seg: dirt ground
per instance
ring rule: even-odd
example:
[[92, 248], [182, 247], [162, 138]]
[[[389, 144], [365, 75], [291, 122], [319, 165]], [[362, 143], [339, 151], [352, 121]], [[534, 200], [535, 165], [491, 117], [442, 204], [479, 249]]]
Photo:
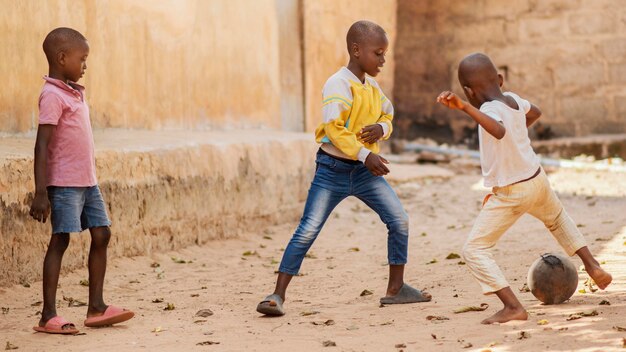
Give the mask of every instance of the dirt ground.
[[[254, 231], [240, 238], [148, 257], [123, 258], [110, 261], [104, 294], [108, 302], [134, 310], [137, 314], [133, 320], [115, 327], [92, 329], [82, 326], [86, 307], [69, 307], [63, 296], [87, 302], [87, 288], [79, 283], [88, 276], [85, 269], [66, 274], [60, 280], [58, 313], [76, 323], [83, 334], [68, 337], [34, 333], [31, 327], [39, 320], [41, 282], [0, 289], [0, 348], [14, 346], [23, 351], [453, 351], [622, 351], [626, 333], [614, 327], [626, 327], [626, 178], [624, 174], [566, 171], [551, 172], [550, 177], [568, 211], [586, 236], [591, 249], [615, 277], [607, 291], [576, 293], [570, 301], [560, 305], [544, 306], [529, 293], [519, 291], [525, 283], [528, 267], [541, 253], [561, 251], [541, 222], [525, 215], [503, 238], [494, 252], [513, 288], [531, 314], [529, 321], [490, 326], [479, 325], [479, 321], [501, 308], [495, 296], [484, 296], [460, 259], [445, 259], [451, 253], [459, 253], [487, 190], [481, 187], [478, 172], [465, 170], [451, 177], [412, 177], [395, 186], [411, 218], [410, 256], [405, 280], [418, 288], [426, 288], [435, 298], [429, 303], [380, 307], [378, 301], [385, 291], [387, 275], [386, 256], [386, 229], [375, 214], [354, 198], [347, 200], [336, 209], [304, 263], [301, 276], [293, 279], [285, 306], [288, 314], [278, 318], [263, 317], [255, 312], [256, 303], [273, 289], [277, 264], [296, 224], [292, 223]], [[490, 305], [486, 311], [455, 314], [454, 310], [467, 306], [478, 306], [483, 303]], [[598, 315], [567, 321], [571, 313], [597, 311]], [[421, 174], [422, 166], [402, 167], [395, 172]], [[210, 309], [214, 314], [207, 317], [195, 316], [200, 309]], [[585, 273], [580, 272], [579, 290], [584, 289]], [[442, 316], [449, 320], [428, 320], [426, 316]], [[364, 290], [372, 291], [372, 295], [361, 295]], [[164, 310], [171, 302], [174, 310]], [[611, 305], [599, 305], [605, 299]], [[578, 267], [581, 260], [572, 258]]]

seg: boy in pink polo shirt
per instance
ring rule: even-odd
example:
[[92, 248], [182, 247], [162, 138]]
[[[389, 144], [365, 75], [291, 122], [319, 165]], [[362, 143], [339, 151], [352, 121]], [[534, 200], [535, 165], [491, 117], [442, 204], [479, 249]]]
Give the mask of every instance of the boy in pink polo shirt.
[[103, 288], [107, 257], [107, 248], [111, 234], [105, 205], [96, 180], [93, 136], [90, 123], [88, 106], [85, 99], [84, 88], [76, 83], [85, 72], [89, 46], [85, 37], [77, 31], [69, 28], [58, 28], [48, 33], [42, 45], [50, 67], [39, 100], [40, 116], [35, 148], [34, 162], [36, 191], [29, 214], [36, 220], [45, 223], [49, 215], [51, 219], [52, 235], [43, 265], [43, 308], [41, 320], [33, 329], [40, 332], [62, 334], [78, 334], [76, 326], [56, 314], [56, 292], [63, 254], [69, 243], [69, 233], [89, 229], [92, 239], [88, 261], [89, 273], [89, 301], [85, 326], [92, 327], [110, 325], [128, 320], [134, 316], [133, 312], [105, 304], [103, 298]]

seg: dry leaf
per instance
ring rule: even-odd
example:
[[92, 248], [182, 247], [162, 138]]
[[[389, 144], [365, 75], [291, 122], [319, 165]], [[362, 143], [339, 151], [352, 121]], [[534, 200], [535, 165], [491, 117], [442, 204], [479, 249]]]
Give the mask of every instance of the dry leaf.
[[433, 259], [427, 263], [425, 264], [433, 264], [438, 262], [437, 259]]
[[321, 313], [318, 311], [304, 311], [299, 314], [302, 316], [309, 316]]
[[617, 330], [615, 331], [619, 331], [621, 332], [626, 331], [626, 327], [617, 326], [613, 326], [613, 329]]
[[87, 303], [84, 302], [79, 300], [75, 300], [74, 298], [70, 297], [63, 296], [63, 300], [68, 302], [68, 307], [78, 307], [87, 306]]
[[311, 324], [316, 325], [321, 325], [330, 326], [335, 324], [335, 321], [333, 320], [325, 320], [327, 321], [311, 322]]
[[444, 316], [436, 316], [430, 315], [425, 318], [430, 321], [435, 320], [443, 321], [444, 320], [450, 320], [450, 319]]
[[349, 248], [348, 251], [351, 252], [358, 252], [360, 251], [359, 247], [351, 247], [353, 248]]
[[87, 279], [83, 279], [81, 280], [80, 280], [79, 284], [83, 286], [89, 286], [89, 280]]
[[398, 348], [405, 348], [407, 347], [406, 344], [402, 343], [398, 344], [397, 344], [393, 347]]
[[446, 258], [447, 259], [459, 259], [460, 257], [460, 255], [456, 253], [452, 253], [454, 252], [451, 253], [450, 252]]
[[203, 310], [199, 310], [194, 316], [201, 317], [205, 318], [213, 315], [214, 313], [209, 309], [201, 309]]
[[366, 296], [373, 295], [373, 292], [369, 290], [365, 289], [361, 292], [360, 296]]
[[190, 297], [199, 297], [199, 294], [191, 294]]
[[583, 312], [579, 313], [580, 315], [584, 317], [595, 316], [599, 315], [599, 313], [595, 310], [594, 310], [587, 312]]
[[195, 344], [199, 346], [208, 345], [213, 345], [220, 344], [220, 342], [214, 341], [204, 341], [202, 342], [197, 343]]
[[307, 253], [306, 255], [305, 253], [305, 258], [313, 259], [317, 259], [317, 256], [313, 253]]
[[520, 340], [530, 338], [530, 334], [528, 332], [524, 331], [520, 331], [518, 334], [518, 339]]
[[437, 339], [437, 336], [436, 335], [431, 333], [431, 337], [434, 339]]
[[579, 319], [583, 317], [597, 316], [599, 313], [595, 310], [591, 310], [593, 311], [585, 312], [579, 312], [571, 314], [570, 315], [566, 320], [568, 321], [575, 320]]
[[170, 311], [175, 309], [175, 305], [172, 303], [167, 303], [166, 307], [163, 309], [166, 311]]
[[183, 264], [187, 263], [188, 262], [184, 260], [176, 257], [171, 257], [171, 259], [174, 263]]
[[160, 267], [160, 264], [157, 262], [152, 262], [150, 265], [150, 267], [155, 268]]
[[538, 321], [537, 324], [538, 325], [546, 325], [550, 322], [549, 321], [545, 319], [542, 319]]
[[267, 235], [263, 236], [263, 239], [270, 240], [272, 240], [272, 237], [271, 237]]
[[161, 303], [165, 300], [162, 298], [156, 298], [151, 301], [153, 303]]
[[336, 346], [336, 343], [334, 341], [326, 340], [327, 341], [323, 341], [323, 346], [326, 347], [331, 347]]
[[456, 264], [461, 265], [465, 265], [467, 264], [463, 261], [460, 261]]
[[531, 291], [528, 286], [527, 283], [523, 283], [525, 284], [518, 290], [521, 292], [531, 292]]
[[598, 304], [601, 305], [611, 305], [611, 303], [607, 300], [603, 300]]
[[12, 344], [8, 341], [7, 341], [5, 346], [5, 350], [14, 350], [18, 349], [18, 346]]
[[156, 333], [158, 333], [166, 330], [163, 329], [159, 326], [160, 327], [156, 327], [150, 332]]
[[468, 306], [460, 308], [454, 311], [455, 314], [463, 313], [467, 312], [476, 311], [483, 311], [485, 310], [490, 306], [486, 303], [481, 303], [480, 307], [474, 306]]
[[585, 287], [589, 289], [592, 293], [597, 291], [599, 289], [595, 287], [596, 285], [596, 284], [593, 279], [589, 278], [587, 278], [584, 283]]

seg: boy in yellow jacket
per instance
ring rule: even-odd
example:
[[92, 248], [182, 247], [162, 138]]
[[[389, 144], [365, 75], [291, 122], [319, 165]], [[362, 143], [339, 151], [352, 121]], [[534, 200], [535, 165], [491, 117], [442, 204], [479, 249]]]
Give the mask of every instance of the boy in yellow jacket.
[[378, 75], [385, 62], [384, 57], [388, 47], [388, 40], [384, 31], [379, 25], [368, 21], [358, 21], [351, 26], [347, 35], [347, 46], [350, 56], [349, 64], [330, 77], [324, 86], [322, 111], [324, 120], [316, 130], [316, 141], [321, 144], [316, 160], [316, 173], [310, 189], [302, 218], [284, 253], [280, 266], [275, 291], [258, 304], [257, 311], [263, 314], [278, 316], [284, 314], [283, 304], [287, 287], [293, 276], [297, 274], [304, 258], [333, 209], [344, 199], [351, 195], [357, 197], [375, 211], [388, 228], [388, 259], [390, 273], [386, 296], [379, 301], [384, 304], [409, 303], [431, 301], [431, 295], [413, 288], [403, 282], [404, 267], [407, 260], [408, 234], [408, 217], [394, 191], [382, 176], [388, 173], [387, 160], [377, 154], [379, 150], [378, 140], [389, 138], [392, 130], [393, 107], [373, 78]]

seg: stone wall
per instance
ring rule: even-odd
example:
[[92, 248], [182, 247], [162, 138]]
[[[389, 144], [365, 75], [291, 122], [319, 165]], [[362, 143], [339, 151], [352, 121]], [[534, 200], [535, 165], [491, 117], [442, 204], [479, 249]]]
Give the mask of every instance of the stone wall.
[[[109, 257], [148, 255], [154, 252], [177, 249], [193, 244], [203, 245], [208, 241], [261, 231], [267, 225], [298, 220], [313, 173], [316, 145], [309, 134], [277, 132], [194, 132], [184, 131], [152, 132], [110, 130], [96, 133], [97, 174], [112, 222], [113, 237], [109, 246]], [[0, 286], [39, 279], [44, 256], [50, 237], [50, 223], [40, 224], [28, 215], [33, 191], [33, 170], [32, 149], [34, 141], [28, 138], [5, 138], [0, 153]], [[63, 268], [69, 270], [86, 265], [90, 240], [88, 232], [72, 234], [70, 246], [64, 257]]]
[[626, 133], [626, 11], [622, 0], [513, 0], [504, 2], [499, 0], [398, 0], [398, 40], [395, 48], [396, 66], [394, 91], [398, 125], [404, 137], [429, 136], [460, 141], [475, 134], [474, 124], [466, 117], [433, 104], [439, 91], [452, 88], [462, 94], [456, 75], [457, 63], [467, 54], [479, 51], [489, 54], [505, 78], [505, 88], [516, 92], [539, 106], [544, 112], [541, 122], [557, 136], [578, 136], [601, 133]]

